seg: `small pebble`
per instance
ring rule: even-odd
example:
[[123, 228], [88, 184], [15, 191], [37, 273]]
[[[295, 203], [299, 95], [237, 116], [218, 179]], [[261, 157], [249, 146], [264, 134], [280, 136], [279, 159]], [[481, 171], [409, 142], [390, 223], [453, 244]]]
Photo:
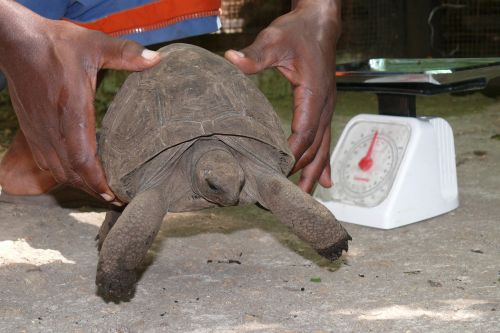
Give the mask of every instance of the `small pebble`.
[[442, 284], [439, 282], [433, 281], [431, 280], [426, 281], [428, 282], [431, 287], [442, 287]]

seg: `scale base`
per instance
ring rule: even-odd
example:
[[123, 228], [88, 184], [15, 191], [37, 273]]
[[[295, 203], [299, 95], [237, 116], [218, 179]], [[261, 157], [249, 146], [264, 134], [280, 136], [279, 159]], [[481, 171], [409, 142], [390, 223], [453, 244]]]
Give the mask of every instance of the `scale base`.
[[[453, 132], [449, 124], [443, 118], [431, 118], [423, 117], [417, 118], [374, 115], [358, 115], [352, 119], [350, 123], [365, 121], [372, 122], [376, 127], [377, 122], [397, 122], [407, 124], [411, 129], [411, 135], [405, 152], [391, 188], [384, 200], [374, 207], [366, 207], [333, 199], [331, 189], [326, 189], [319, 186], [313, 196], [331, 211], [338, 220], [345, 222], [383, 229], [390, 229], [406, 225], [434, 217], [448, 212], [458, 207], [459, 203], [456, 170]], [[335, 158], [339, 149], [336, 147], [332, 156], [332, 165], [336, 162]], [[346, 131], [345, 129], [338, 144], [342, 141]]]
[[318, 200], [330, 210], [339, 221], [343, 222], [356, 224], [381, 229], [391, 229], [418, 222], [432, 218], [449, 212], [455, 209], [459, 206], [458, 197], [453, 200], [447, 201], [434, 202], [424, 207], [420, 207], [416, 206], [411, 209], [392, 211], [383, 206], [375, 208], [369, 208], [357, 207], [354, 211], [350, 205], [334, 202], [325, 202]]

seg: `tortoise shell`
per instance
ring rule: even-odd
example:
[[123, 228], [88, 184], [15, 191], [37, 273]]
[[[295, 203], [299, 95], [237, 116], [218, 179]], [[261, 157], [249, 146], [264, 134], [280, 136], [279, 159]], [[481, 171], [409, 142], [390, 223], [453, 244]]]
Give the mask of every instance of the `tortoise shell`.
[[152, 164], [160, 168], [171, 159], [176, 158], [198, 138], [215, 136], [238, 151], [287, 175], [293, 166], [294, 158], [290, 151], [278, 117], [266, 98], [249, 78], [223, 58], [199, 47], [185, 44], [173, 44], [160, 49], [162, 59], [160, 63], [151, 69], [131, 74], [116, 96], [104, 118], [99, 141], [99, 152], [110, 186], [120, 198], [126, 202], [130, 201], [137, 189], [129, 188], [135, 184], [129, 178], [160, 154], [165, 162]]

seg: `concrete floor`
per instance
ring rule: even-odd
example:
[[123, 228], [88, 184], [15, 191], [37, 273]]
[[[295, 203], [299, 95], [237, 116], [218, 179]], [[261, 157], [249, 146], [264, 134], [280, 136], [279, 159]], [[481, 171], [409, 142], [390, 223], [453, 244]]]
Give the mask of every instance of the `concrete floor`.
[[[477, 114], [448, 118], [455, 131], [461, 207], [451, 213], [406, 227], [385, 231], [345, 224], [353, 238], [349, 252], [336, 262], [328, 263], [290, 233], [268, 213], [253, 207], [221, 209], [168, 216], [144, 267], [145, 271], [139, 282], [135, 296], [129, 303], [106, 303], [95, 294], [94, 278], [97, 255], [94, 238], [105, 213], [80, 210], [52, 209], [0, 204], [0, 332], [500, 332], [500, 141], [490, 137], [500, 133], [500, 106]], [[337, 119], [339, 125], [347, 119]]]

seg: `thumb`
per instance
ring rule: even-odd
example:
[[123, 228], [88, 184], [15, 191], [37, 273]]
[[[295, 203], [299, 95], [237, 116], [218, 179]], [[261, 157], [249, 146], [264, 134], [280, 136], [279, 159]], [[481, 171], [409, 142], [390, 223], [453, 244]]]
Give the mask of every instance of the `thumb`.
[[141, 71], [156, 65], [161, 60], [160, 53], [158, 52], [146, 49], [138, 43], [128, 40], [111, 37], [104, 35], [101, 46], [102, 54], [102, 68], [105, 68], [118, 70]]
[[263, 39], [258, 36], [254, 43], [244, 49], [239, 51], [231, 50], [226, 51], [224, 57], [246, 74], [254, 74], [272, 66], [276, 61], [275, 51], [271, 48], [267, 47], [267, 43], [263, 42]]

